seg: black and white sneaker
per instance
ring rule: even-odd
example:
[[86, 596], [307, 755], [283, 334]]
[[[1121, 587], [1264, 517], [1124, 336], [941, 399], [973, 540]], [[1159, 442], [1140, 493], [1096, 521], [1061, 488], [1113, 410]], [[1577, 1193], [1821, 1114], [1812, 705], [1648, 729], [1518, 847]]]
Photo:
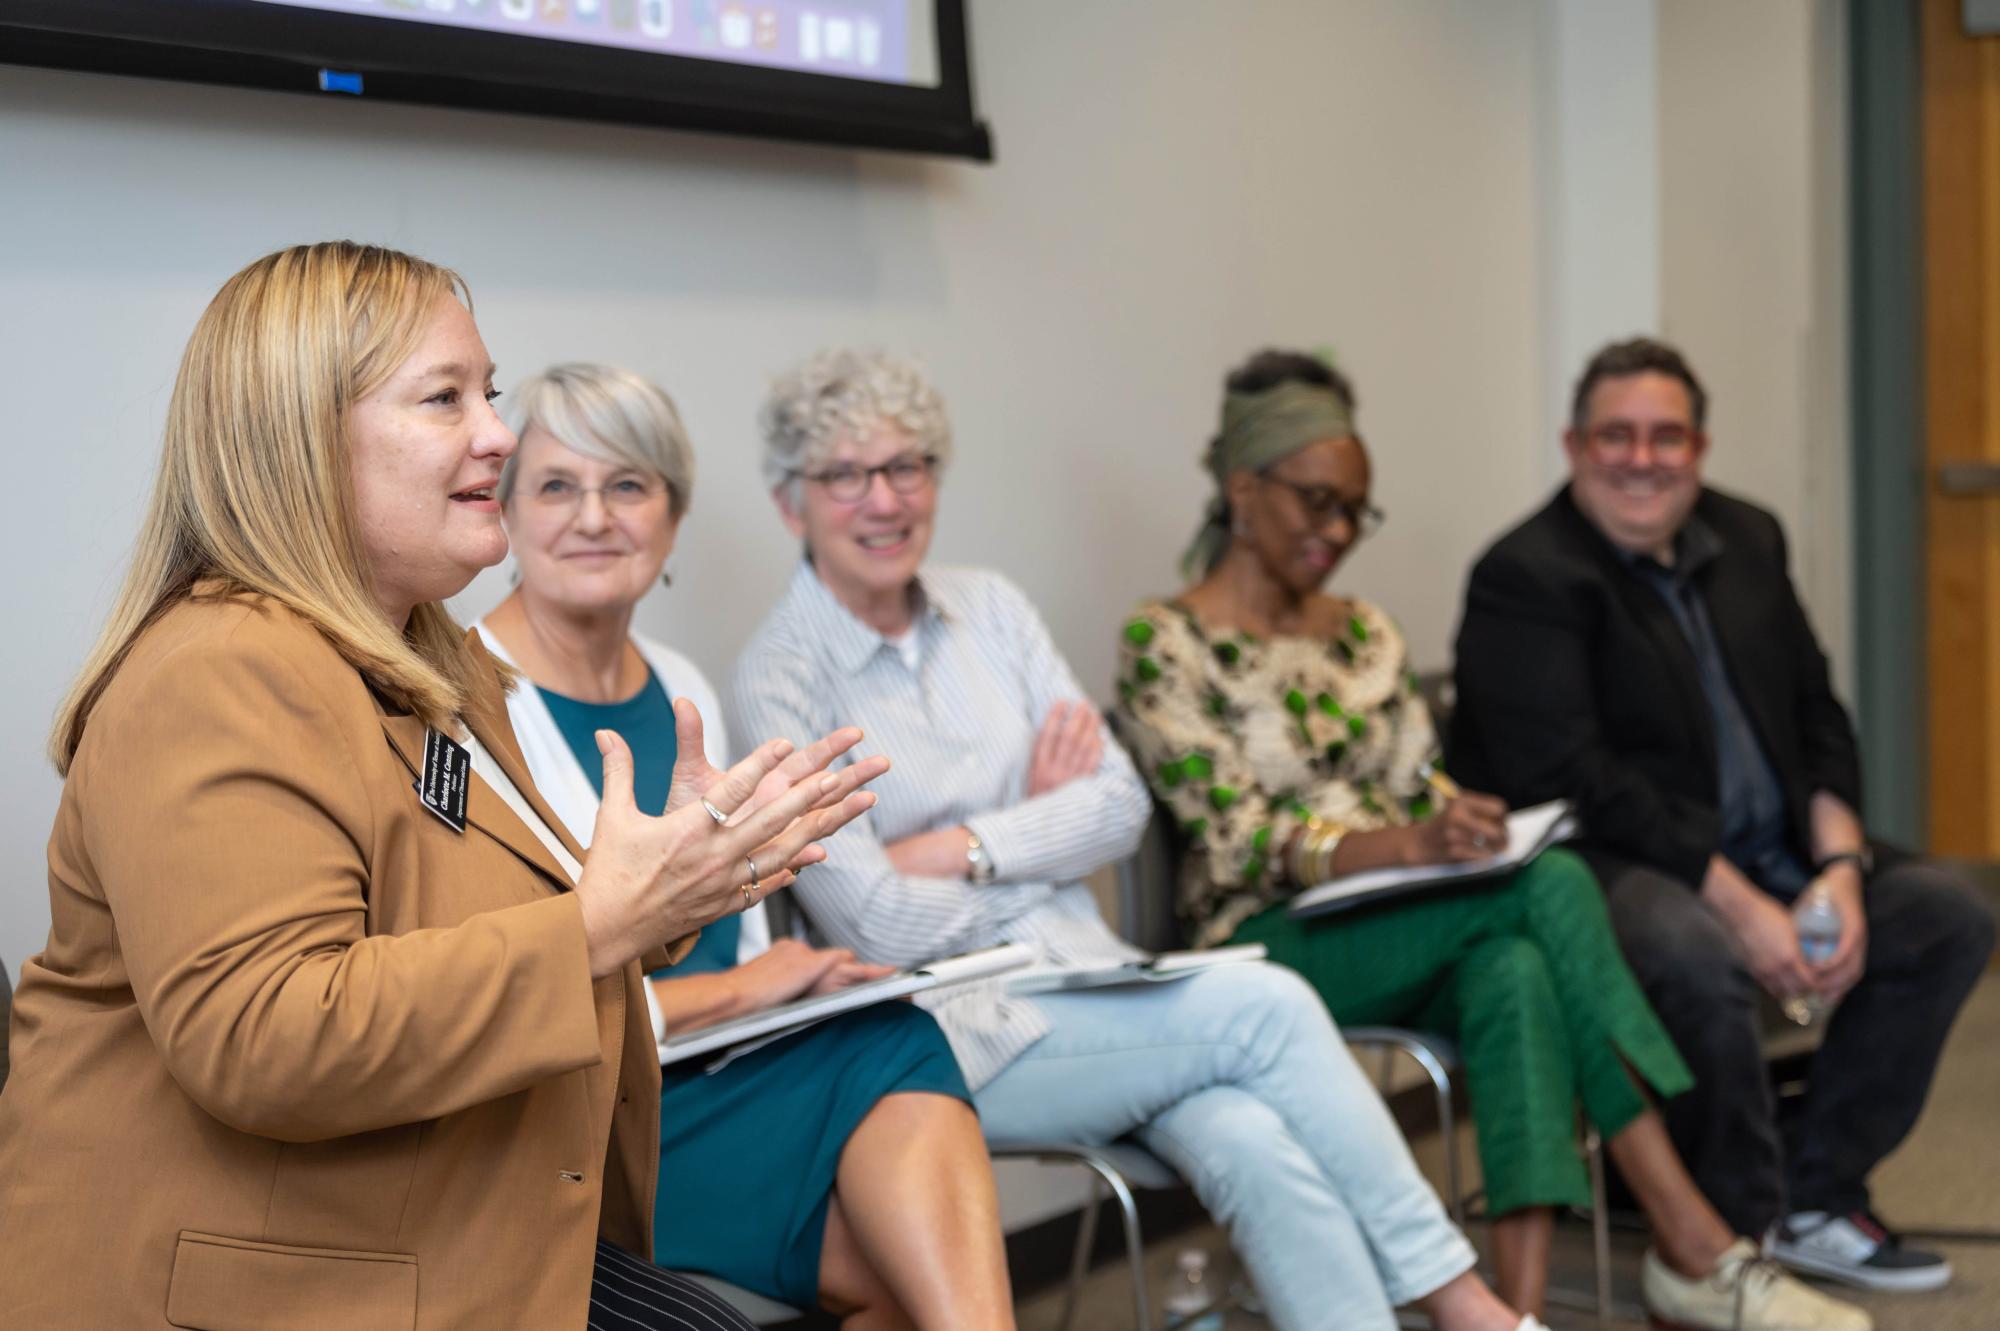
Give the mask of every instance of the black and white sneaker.
[[1940, 1254], [1904, 1247], [1899, 1237], [1866, 1211], [1834, 1216], [1823, 1212], [1809, 1211], [1794, 1214], [1775, 1224], [1768, 1239], [1768, 1254], [1793, 1270], [1869, 1290], [1907, 1292], [1936, 1290], [1946, 1285], [1953, 1275], [1949, 1262]]

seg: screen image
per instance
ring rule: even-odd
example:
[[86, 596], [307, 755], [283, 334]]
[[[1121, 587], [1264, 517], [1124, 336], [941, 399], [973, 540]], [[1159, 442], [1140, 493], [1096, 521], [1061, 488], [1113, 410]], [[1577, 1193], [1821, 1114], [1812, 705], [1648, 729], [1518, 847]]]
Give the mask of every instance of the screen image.
[[493, 31], [916, 86], [936, 86], [938, 79], [933, 16], [928, 0], [854, 0], [842, 5], [780, 0], [752, 4], [741, 0], [258, 0], [262, 3]]
[[724, 133], [992, 159], [991, 134], [974, 107], [964, 0], [0, 0], [0, 61], [285, 90], [327, 98], [397, 101], [665, 126]]

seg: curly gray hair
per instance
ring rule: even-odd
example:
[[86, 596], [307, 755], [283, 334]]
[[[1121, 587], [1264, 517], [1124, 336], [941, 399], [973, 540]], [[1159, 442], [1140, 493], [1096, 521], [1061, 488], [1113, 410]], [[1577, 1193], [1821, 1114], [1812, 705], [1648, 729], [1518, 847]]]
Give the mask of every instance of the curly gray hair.
[[951, 458], [951, 434], [942, 399], [916, 363], [881, 352], [832, 349], [817, 353], [802, 364], [774, 378], [759, 412], [759, 429], [765, 443], [761, 469], [770, 490], [784, 489], [794, 507], [801, 503], [803, 471], [824, 459], [841, 440], [863, 434], [884, 421], [902, 429], [941, 466]]

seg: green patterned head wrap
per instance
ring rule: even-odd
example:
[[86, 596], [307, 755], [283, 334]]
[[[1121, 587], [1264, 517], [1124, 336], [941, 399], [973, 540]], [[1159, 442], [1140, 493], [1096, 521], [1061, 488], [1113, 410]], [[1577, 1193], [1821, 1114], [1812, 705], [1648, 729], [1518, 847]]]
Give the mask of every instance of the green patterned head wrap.
[[1352, 408], [1334, 391], [1327, 386], [1290, 380], [1258, 392], [1228, 392], [1224, 398], [1220, 430], [1203, 457], [1203, 464], [1216, 485], [1201, 527], [1183, 555], [1181, 569], [1191, 582], [1206, 576], [1221, 559], [1232, 533], [1226, 486], [1229, 476], [1240, 471], [1261, 471], [1313, 442], [1355, 436]]

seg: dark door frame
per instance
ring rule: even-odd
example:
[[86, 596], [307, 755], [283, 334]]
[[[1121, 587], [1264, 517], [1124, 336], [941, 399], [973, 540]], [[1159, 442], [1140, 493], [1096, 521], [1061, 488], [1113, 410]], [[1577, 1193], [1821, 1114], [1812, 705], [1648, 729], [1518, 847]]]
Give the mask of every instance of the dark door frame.
[[1927, 780], [1924, 521], [1921, 78], [1918, 5], [1915, 0], [1846, 0], [1849, 53], [1850, 387], [1853, 494], [1856, 710], [1867, 777], [1866, 822], [1877, 835], [1918, 847], [1925, 842]]

